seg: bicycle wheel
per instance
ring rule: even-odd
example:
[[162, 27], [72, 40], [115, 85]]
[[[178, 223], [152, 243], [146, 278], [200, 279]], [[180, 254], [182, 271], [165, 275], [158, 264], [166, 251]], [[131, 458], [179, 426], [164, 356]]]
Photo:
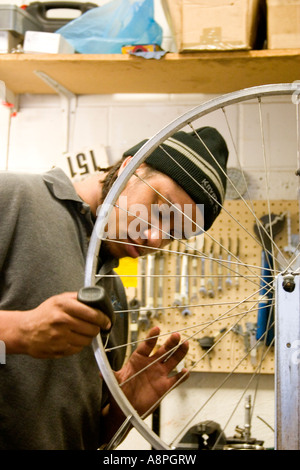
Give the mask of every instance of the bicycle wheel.
[[[190, 347], [184, 366], [196, 374], [204, 371], [225, 373], [212, 396], [235, 374], [248, 374], [250, 385], [261, 374], [275, 374], [274, 355], [274, 280], [280, 273], [297, 273], [299, 268], [298, 178], [295, 174], [299, 167], [299, 86], [295, 83], [254, 87], [218, 97], [198, 106], [172, 122], [145, 143], [116, 180], [99, 210], [86, 261], [85, 286], [95, 286], [99, 277], [97, 270], [99, 253], [109, 217], [132, 175], [151, 153], [175, 133], [181, 130], [196, 132], [202, 126], [214, 126], [224, 136], [230, 150], [228, 164], [226, 197], [220, 215], [209, 230], [190, 240], [174, 239], [168, 248], [158, 250], [158, 254], [143, 257], [137, 271], [137, 296], [141, 302], [138, 343], [144, 337], [149, 324], [159, 325], [163, 337], [171, 331], [180, 331], [183, 341], [189, 340]], [[198, 421], [207, 399], [185, 419], [182, 428], [166, 441], [149, 427], [128, 401], [109, 364], [106, 348], [99, 335], [93, 342], [95, 357], [107, 386], [127, 418], [123, 428], [130, 424], [157, 450], [176, 448], [190, 426]], [[222, 432], [210, 448], [219, 448]], [[121, 430], [109, 447], [116, 448]], [[275, 106], [280, 109], [279, 119], [273, 111]], [[178, 293], [181, 303], [173, 303]], [[251, 445], [247, 434], [244, 445]], [[130, 339], [129, 344], [133, 345], [136, 339]], [[279, 164], [284, 157], [285, 165]], [[170, 156], [165, 152], [166, 160]], [[234, 409], [228, 418], [232, 418]]]

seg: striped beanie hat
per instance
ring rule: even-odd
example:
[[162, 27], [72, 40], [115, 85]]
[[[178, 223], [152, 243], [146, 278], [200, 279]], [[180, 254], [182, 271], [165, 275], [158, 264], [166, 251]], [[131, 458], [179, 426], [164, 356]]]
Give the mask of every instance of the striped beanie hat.
[[[185, 190], [196, 204], [203, 204], [204, 210], [204, 229], [208, 230], [220, 212], [223, 203], [225, 198], [226, 184], [226, 167], [228, 156], [228, 149], [225, 141], [219, 132], [215, 129], [211, 127], [202, 127], [191, 133], [187, 133], [182, 131], [176, 133], [165, 141], [158, 147], [153, 152], [145, 161], [150, 166], [172, 178], [175, 182]], [[147, 140], [144, 140], [124, 153], [122, 157], [133, 156], [144, 145]]]

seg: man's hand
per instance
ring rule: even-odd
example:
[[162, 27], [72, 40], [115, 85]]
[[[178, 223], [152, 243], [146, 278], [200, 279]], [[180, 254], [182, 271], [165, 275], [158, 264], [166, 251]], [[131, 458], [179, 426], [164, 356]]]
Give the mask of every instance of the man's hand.
[[162, 346], [161, 346], [154, 352], [157, 342], [157, 337], [160, 331], [158, 327], [154, 327], [150, 331], [145, 341], [138, 346], [122, 369], [116, 373], [116, 378], [120, 384], [138, 372], [147, 367], [144, 371], [138, 374], [123, 385], [122, 390], [138, 413], [141, 415], [154, 410], [153, 406], [157, 406], [160, 399], [170, 388], [181, 382], [185, 381], [188, 377], [187, 369], [183, 369], [178, 373], [173, 371], [185, 356], [188, 350], [188, 343], [184, 342], [179, 345], [180, 341], [180, 335], [176, 333], [171, 334]]
[[99, 310], [94, 309], [78, 301], [76, 292], [70, 292], [54, 296], [45, 301], [36, 308], [32, 310], [20, 313], [20, 318], [19, 327], [22, 340], [22, 347], [25, 353], [37, 358], [56, 358], [71, 355], [80, 352], [85, 346], [89, 345], [94, 337], [102, 330], [108, 330], [110, 327], [110, 319]]

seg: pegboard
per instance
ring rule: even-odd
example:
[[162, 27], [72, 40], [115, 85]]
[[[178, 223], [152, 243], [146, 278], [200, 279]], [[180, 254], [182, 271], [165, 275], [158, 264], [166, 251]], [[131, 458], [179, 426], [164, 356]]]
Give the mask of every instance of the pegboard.
[[[193, 365], [193, 371], [247, 373], [251, 373], [259, 369], [260, 373], [270, 374], [274, 373], [274, 350], [273, 346], [266, 354], [266, 348], [263, 344], [253, 349], [251, 355], [246, 353], [246, 342], [249, 346], [250, 336], [248, 326], [256, 326], [261, 256], [261, 248], [257, 241], [254, 231], [255, 215], [259, 218], [269, 212], [269, 204], [264, 201], [251, 201], [251, 209], [246, 207], [244, 202], [239, 200], [225, 201], [224, 208], [211, 229], [204, 235], [205, 269], [205, 289], [213, 288], [214, 297], [204, 296], [198, 291], [203, 285], [203, 267], [200, 256], [195, 267], [192, 256], [188, 256], [189, 296], [188, 302], [190, 314], [184, 314], [181, 308], [173, 305], [178, 285], [176, 271], [183, 261], [184, 253], [179, 254], [173, 253], [178, 250], [178, 241], [171, 243], [169, 251], [164, 254], [163, 271], [157, 254], [155, 259], [154, 294], [154, 306], [148, 327], [139, 327], [139, 340], [145, 336], [150, 326], [158, 325], [163, 335], [173, 331], [179, 331], [183, 339], [190, 337], [188, 354], [185, 359], [185, 366], [189, 368]], [[270, 202], [270, 212], [277, 214], [288, 213], [292, 234], [298, 234], [298, 214], [297, 201], [286, 201], [279, 200]], [[287, 223], [285, 222], [282, 231], [274, 238], [279, 251], [283, 252], [288, 243], [287, 232]], [[143, 277], [138, 277], [138, 296], [144, 306], [148, 303], [147, 286], [143, 285]], [[208, 355], [198, 342], [205, 337], [214, 337], [215, 346]], [[220, 254], [218, 245], [211, 240], [221, 241], [223, 246], [231, 249], [232, 255], [230, 260], [225, 250]], [[237, 271], [236, 254], [241, 262]], [[191, 298], [196, 287], [197, 298]], [[164, 307], [161, 311], [158, 307], [161, 301]], [[212, 244], [214, 249], [210, 260]], [[259, 366], [262, 356], [265, 360]], [[165, 339], [162, 335], [160, 342]], [[239, 245], [239, 254], [236, 253]]]

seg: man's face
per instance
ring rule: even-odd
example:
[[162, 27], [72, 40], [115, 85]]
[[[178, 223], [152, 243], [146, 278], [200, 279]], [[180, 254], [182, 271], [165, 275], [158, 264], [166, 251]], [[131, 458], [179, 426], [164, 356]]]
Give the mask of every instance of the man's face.
[[183, 239], [188, 238], [199, 231], [199, 225], [203, 225], [202, 217], [196, 205], [185, 191], [167, 175], [156, 171], [152, 172], [146, 165], [142, 165], [130, 179], [116, 203], [116, 207], [112, 211], [107, 225], [105, 246], [115, 258], [130, 257], [135, 258], [150, 253], [158, 249], [163, 248], [175, 238]]

